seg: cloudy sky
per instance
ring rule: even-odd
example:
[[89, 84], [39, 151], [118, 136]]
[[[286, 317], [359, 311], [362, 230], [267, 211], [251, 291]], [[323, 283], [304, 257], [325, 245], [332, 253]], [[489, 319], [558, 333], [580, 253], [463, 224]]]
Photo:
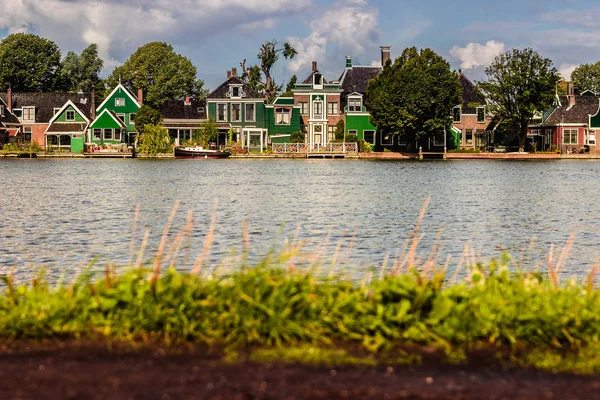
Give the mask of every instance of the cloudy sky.
[[286, 82], [293, 73], [303, 80], [308, 75], [311, 61], [316, 60], [328, 79], [337, 79], [344, 68], [344, 56], [352, 54], [355, 64], [370, 65], [380, 60], [379, 45], [392, 45], [392, 57], [398, 56], [406, 46], [429, 47], [445, 57], [455, 69], [461, 68], [469, 76], [476, 80], [484, 78], [483, 70], [498, 52], [515, 47], [532, 47], [554, 61], [556, 67], [567, 77], [575, 66], [600, 60], [600, 3], [596, 0], [453, 0], [152, 0], [0, 0], [0, 39], [14, 32], [31, 32], [55, 41], [60, 47], [64, 56], [70, 50], [79, 52], [91, 43], [98, 43], [105, 65], [104, 77], [116, 66], [124, 62], [137, 47], [150, 41], [164, 41], [172, 44], [177, 52], [186, 56], [197, 66], [199, 78], [204, 79], [207, 87], [214, 88], [225, 78], [227, 70], [238, 65], [246, 57], [249, 63], [255, 62], [260, 44], [267, 40], [290, 41], [298, 51], [297, 59], [277, 65], [274, 75], [278, 82]]

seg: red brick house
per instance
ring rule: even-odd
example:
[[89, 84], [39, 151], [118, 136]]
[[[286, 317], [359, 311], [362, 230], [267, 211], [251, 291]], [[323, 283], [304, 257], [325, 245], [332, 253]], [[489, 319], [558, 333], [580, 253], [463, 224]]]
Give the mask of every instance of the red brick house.
[[463, 74], [460, 71], [457, 78], [462, 88], [462, 103], [454, 107], [452, 111], [452, 119], [453, 117], [452, 129], [459, 137], [459, 147], [462, 149], [479, 149], [485, 151], [493, 140], [488, 129], [492, 121], [492, 116], [487, 112], [485, 98], [476, 92], [474, 84]]

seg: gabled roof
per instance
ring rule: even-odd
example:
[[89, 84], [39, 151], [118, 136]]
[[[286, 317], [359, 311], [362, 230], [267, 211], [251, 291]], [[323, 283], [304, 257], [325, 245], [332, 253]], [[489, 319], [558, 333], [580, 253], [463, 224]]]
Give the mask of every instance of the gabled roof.
[[70, 106], [71, 106], [89, 123], [90, 121], [89, 116], [74, 103], [70, 100], [68, 100], [61, 108], [58, 112], [55, 113], [55, 114], [49, 122], [51, 124]]
[[230, 85], [242, 85], [242, 89], [245, 94], [244, 98], [251, 99], [260, 99], [264, 98], [264, 94], [262, 94], [256, 91], [248, 84], [244, 82], [237, 76], [233, 76], [224, 82], [207, 96], [208, 99], [229, 99], [228, 94]]
[[[79, 109], [91, 108], [91, 93], [73, 93], [51, 92], [12, 92], [12, 110], [32, 106], [36, 108], [35, 119], [35, 123], [48, 123], [54, 116], [54, 109], [62, 107], [66, 102], [70, 100], [75, 104], [80, 103]], [[0, 96], [6, 104], [7, 93], [2, 93]]]
[[569, 105], [569, 101], [568, 96], [560, 96], [560, 106], [556, 107], [555, 109], [543, 123], [543, 125], [548, 125], [550, 126], [562, 124], [589, 124], [589, 115], [596, 115], [600, 106], [600, 98], [593, 96], [575, 96], [575, 103], [571, 108]]
[[459, 72], [458, 79], [462, 89], [462, 114], [476, 114], [477, 112], [476, 107], [469, 107], [469, 104], [476, 103], [480, 104], [481, 106], [485, 106], [485, 98], [478, 94], [475, 89], [475, 85], [463, 74]]
[[[69, 99], [63, 106], [53, 117], [50, 121], [45, 133], [69, 133], [82, 132], [86, 129], [90, 122], [88, 115], [83, 111], [74, 103]], [[87, 122], [56, 122], [56, 119], [71, 105], [83, 118]]]
[[138, 108], [142, 106], [138, 103], [138, 102], [136, 97], [121, 83], [118, 83], [118, 84], [105, 99], [96, 109], [96, 111], [98, 111], [102, 108], [118, 89], [122, 89]]
[[200, 100], [190, 99], [190, 104], [186, 105], [184, 99], [179, 100], [171, 100], [167, 101], [160, 107], [160, 111], [164, 119], [193, 120], [206, 120], [207, 118], [206, 100]]
[[354, 66], [345, 70], [340, 77], [340, 85], [342, 89], [341, 102], [342, 109], [347, 105], [347, 97], [351, 94], [357, 93], [362, 95], [366, 102], [366, 94], [368, 83], [371, 80], [375, 78], [381, 73], [382, 69], [381, 67], [366, 66]]
[[92, 125], [98, 120], [106, 113], [108, 113], [119, 126], [123, 129], [127, 129], [127, 126], [118, 117], [116, 113], [109, 109], [105, 108], [96, 118], [94, 121], [92, 121], [90, 125]]
[[5, 123], [12, 124], [20, 124], [20, 122], [16, 116], [9, 111], [6, 102], [0, 98], [0, 105], [4, 106], [4, 115], [0, 115], [0, 126], [6, 126]]
[[323, 79], [323, 84], [328, 84], [327, 79], [326, 81], [325, 76], [319, 71], [318, 70], [311, 72], [311, 74], [301, 83], [306, 84], [313, 84], [313, 76], [318, 73], [322, 75]]

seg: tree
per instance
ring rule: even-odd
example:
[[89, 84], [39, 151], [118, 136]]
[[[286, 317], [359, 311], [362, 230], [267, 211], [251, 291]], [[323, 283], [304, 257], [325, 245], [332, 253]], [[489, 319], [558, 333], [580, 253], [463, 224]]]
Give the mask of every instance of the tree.
[[305, 133], [300, 131], [299, 131], [291, 134], [290, 139], [291, 143], [305, 143]]
[[159, 125], [163, 119], [161, 113], [157, 110], [145, 104], [136, 112], [135, 118], [135, 128], [138, 133], [143, 134], [146, 126], [152, 126]]
[[579, 94], [586, 90], [591, 90], [595, 92], [600, 91], [600, 62], [593, 64], [583, 64], [578, 67], [572, 72], [571, 77], [574, 87], [574, 91]]
[[391, 133], [403, 136], [408, 144], [424, 136], [436, 134], [451, 124], [450, 109], [460, 102], [460, 85], [448, 62], [443, 58], [430, 49], [418, 50], [414, 47], [404, 50], [401, 56], [392, 63], [387, 64], [380, 75], [369, 82], [367, 90], [368, 103], [371, 108], [371, 120], [372, 124]]
[[218, 136], [218, 128], [212, 118], [209, 118], [208, 122], [198, 130], [197, 143], [198, 144], [203, 147], [208, 147], [210, 143], [215, 141]]
[[166, 128], [156, 125], [147, 125], [144, 128], [144, 132], [139, 137], [139, 152], [150, 156], [154, 156], [159, 153], [169, 153], [172, 149], [171, 143], [168, 131]]
[[345, 121], [341, 120], [336, 124], [335, 135], [335, 140], [343, 140], [345, 135], [345, 129], [344, 122]]
[[545, 111], [551, 106], [555, 98], [556, 86], [560, 80], [557, 70], [553, 67], [550, 59], [542, 57], [530, 47], [523, 50], [513, 49], [496, 56], [491, 65], [486, 68], [487, 81], [478, 83], [477, 88], [484, 92], [487, 99], [488, 110], [512, 127], [519, 137], [519, 151], [523, 152], [526, 144], [528, 125], [534, 113], [538, 111]]
[[17, 33], [8, 36], [0, 42], [0, 90], [6, 90], [10, 84], [14, 91], [29, 91], [38, 92], [55, 90], [58, 86], [61, 55], [60, 50], [54, 42], [33, 34]]
[[78, 55], [74, 52], [70, 51], [61, 63], [61, 78], [62, 84], [67, 91], [75, 91], [82, 90], [86, 92], [90, 92], [93, 84], [96, 87], [100, 87], [101, 80], [99, 76], [104, 64], [103, 60], [98, 55], [98, 49], [96, 44], [91, 44]]
[[246, 58], [240, 65], [243, 72], [243, 79], [251, 85], [256, 90], [260, 91], [264, 90], [265, 97], [269, 103], [273, 102], [277, 95], [282, 89], [281, 85], [277, 85], [271, 76], [271, 69], [282, 56], [286, 59], [293, 59], [297, 52], [289, 43], [281, 43], [274, 41], [267, 41], [262, 45], [257, 57], [261, 62], [260, 66], [256, 65], [246, 67]]
[[294, 95], [293, 91], [292, 91], [295, 87], [297, 81], [297, 77], [298, 76], [294, 75], [290, 78], [290, 80], [286, 86], [286, 89], [284, 93], [283, 94], [284, 97], [293, 97]]
[[188, 58], [175, 53], [172, 46], [163, 42], [150, 42], [138, 48], [123, 65], [114, 69], [107, 81], [109, 87], [114, 88], [120, 82], [126, 87], [134, 92], [141, 88], [144, 92], [144, 102], [158, 109], [166, 100], [178, 99], [187, 95], [197, 98], [201, 98], [205, 95], [204, 84], [203, 80], [197, 80], [197, 69]]

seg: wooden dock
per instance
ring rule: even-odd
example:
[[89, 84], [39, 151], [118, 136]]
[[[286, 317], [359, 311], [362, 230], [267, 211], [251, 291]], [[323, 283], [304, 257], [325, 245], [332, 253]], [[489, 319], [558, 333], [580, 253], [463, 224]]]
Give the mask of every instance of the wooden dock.
[[85, 153], [83, 154], [85, 158], [125, 158], [123, 159], [130, 158], [134, 158], [133, 153], [127, 152], [93, 152], [89, 153]]

